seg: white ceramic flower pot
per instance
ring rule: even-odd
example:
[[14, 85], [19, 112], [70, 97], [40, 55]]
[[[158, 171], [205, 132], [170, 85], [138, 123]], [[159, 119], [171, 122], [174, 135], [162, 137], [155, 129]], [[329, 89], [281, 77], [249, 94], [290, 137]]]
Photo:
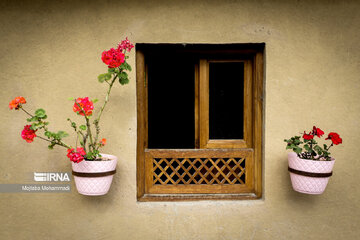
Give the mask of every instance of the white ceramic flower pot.
[[76, 187], [79, 193], [85, 195], [94, 196], [105, 195], [109, 191], [116, 169], [117, 161], [117, 157], [112, 155], [104, 154], [100, 154], [104, 157], [111, 160], [101, 161], [86, 161], [84, 160], [79, 163], [72, 162], [72, 169]]
[[327, 186], [329, 179], [332, 174], [332, 170], [335, 162], [335, 158], [330, 161], [318, 161], [303, 159], [299, 158], [296, 153], [292, 152], [288, 154], [288, 158], [289, 170], [293, 189], [298, 192], [309, 194], [322, 194]]

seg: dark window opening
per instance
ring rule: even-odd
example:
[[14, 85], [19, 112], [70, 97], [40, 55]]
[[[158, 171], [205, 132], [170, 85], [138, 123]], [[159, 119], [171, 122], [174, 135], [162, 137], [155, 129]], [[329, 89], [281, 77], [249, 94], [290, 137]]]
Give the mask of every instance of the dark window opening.
[[209, 139], [243, 139], [244, 97], [244, 62], [210, 62], [209, 67]]
[[195, 131], [194, 120], [195, 76], [195, 63], [184, 54], [168, 54], [159, 52], [154, 56], [149, 56], [148, 63], [148, 147], [162, 149], [187, 149], [195, 147], [194, 137]]

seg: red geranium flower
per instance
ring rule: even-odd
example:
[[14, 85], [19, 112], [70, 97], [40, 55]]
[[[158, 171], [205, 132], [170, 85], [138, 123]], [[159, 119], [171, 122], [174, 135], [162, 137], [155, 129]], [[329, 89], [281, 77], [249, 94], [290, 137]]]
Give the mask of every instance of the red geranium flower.
[[321, 129], [314, 126], [313, 125], [313, 129], [312, 134], [318, 136], [319, 138], [324, 135], [324, 133]]
[[330, 132], [328, 136], [325, 140], [332, 139], [330, 140], [334, 143], [333, 144], [337, 145], [342, 143], [342, 138], [340, 138], [339, 134], [338, 134], [334, 132]]
[[111, 48], [111, 49], [102, 53], [102, 61], [110, 68], [115, 68], [120, 66], [125, 60], [125, 54], [123, 53], [118, 49]]
[[88, 97], [84, 97], [86, 98], [78, 98], [76, 99], [76, 103], [74, 103], [73, 110], [74, 112], [78, 112], [80, 115], [84, 116], [84, 111], [87, 117], [88, 116], [92, 115], [92, 110], [94, 109], [93, 102], [88, 99]]
[[15, 110], [18, 110], [20, 108], [21, 104], [25, 104], [26, 102], [25, 98], [20, 96], [18, 97], [17, 97], [10, 102], [9, 104], [9, 108], [11, 109], [15, 108]]
[[76, 162], [74, 163], [78, 163], [81, 162], [84, 158], [84, 157], [86, 154], [85, 150], [83, 148], [79, 147], [78, 147], [76, 151], [72, 148], [67, 150], [68, 152], [67, 156], [70, 160], [71, 161]]
[[306, 134], [304, 130], [303, 138], [306, 140], [310, 140], [314, 138], [314, 137], [311, 133], [307, 134]]
[[21, 137], [29, 143], [33, 142], [34, 137], [36, 137], [35, 131], [31, 129], [30, 130], [31, 125], [27, 125], [25, 126], [24, 127], [24, 128], [21, 133]]

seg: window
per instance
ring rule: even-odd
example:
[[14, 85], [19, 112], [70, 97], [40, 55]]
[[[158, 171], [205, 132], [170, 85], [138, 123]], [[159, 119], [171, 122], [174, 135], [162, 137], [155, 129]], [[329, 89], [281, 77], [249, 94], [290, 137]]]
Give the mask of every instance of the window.
[[138, 135], [137, 142], [137, 199], [141, 201], [224, 199], [254, 199], [262, 197], [262, 173], [263, 83], [263, 58], [264, 44], [136, 44], [137, 106]]

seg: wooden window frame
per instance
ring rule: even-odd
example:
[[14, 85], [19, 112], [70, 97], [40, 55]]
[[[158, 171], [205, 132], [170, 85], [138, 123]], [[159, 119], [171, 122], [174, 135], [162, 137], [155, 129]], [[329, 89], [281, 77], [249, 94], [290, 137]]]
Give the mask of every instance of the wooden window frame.
[[[199, 84], [200, 102], [199, 109], [200, 107], [199, 114], [200, 117], [199, 122], [200, 123], [195, 126], [200, 128], [200, 132], [198, 137], [200, 138], [200, 148], [225, 148], [229, 149], [234, 148], [250, 148], [253, 146], [252, 141], [252, 137], [253, 133], [252, 128], [252, 109], [248, 106], [252, 106], [252, 65], [250, 59], [238, 60], [228, 60], [224, 59], [220, 60], [216, 60], [200, 59], [199, 75], [197, 80], [195, 77], [195, 85]], [[244, 133], [244, 139], [232, 139], [234, 140], [226, 139], [209, 139], [209, 64], [215, 62], [243, 62], [244, 64], [244, 111], [244, 121], [243, 125]]]
[[[137, 201], [169, 201], [204, 200], [260, 199], [262, 195], [262, 164], [263, 120], [263, 71], [264, 67], [263, 60], [264, 44], [237, 44], [228, 47], [217, 46], [214, 50], [213, 47], [190, 50], [197, 54], [205, 54], [205, 58], [200, 58], [199, 64], [195, 66], [195, 149], [148, 149], [148, 120], [147, 67], [145, 61], [145, 52], [142, 46], [136, 45], [136, 68], [137, 90]], [[151, 186], [152, 176], [150, 171], [152, 168], [151, 158], [171, 157], [175, 153], [179, 156], [207, 157], [216, 156], [220, 152], [224, 156], [245, 156], [250, 160], [246, 160], [246, 168], [248, 172], [246, 178], [249, 183], [245, 186], [239, 186], [235, 191], [230, 187], [221, 185], [213, 186], [202, 186], [200, 193], [195, 193], [198, 186], [187, 187], [178, 185], [166, 187]], [[216, 61], [241, 61], [245, 62], [244, 81], [244, 140], [225, 140], [209, 139], [209, 79], [208, 75], [209, 69], [209, 63]], [[226, 59], [227, 54], [234, 54], [247, 57], [234, 59]], [[223, 54], [222, 58], [210, 58], [219, 54]]]

